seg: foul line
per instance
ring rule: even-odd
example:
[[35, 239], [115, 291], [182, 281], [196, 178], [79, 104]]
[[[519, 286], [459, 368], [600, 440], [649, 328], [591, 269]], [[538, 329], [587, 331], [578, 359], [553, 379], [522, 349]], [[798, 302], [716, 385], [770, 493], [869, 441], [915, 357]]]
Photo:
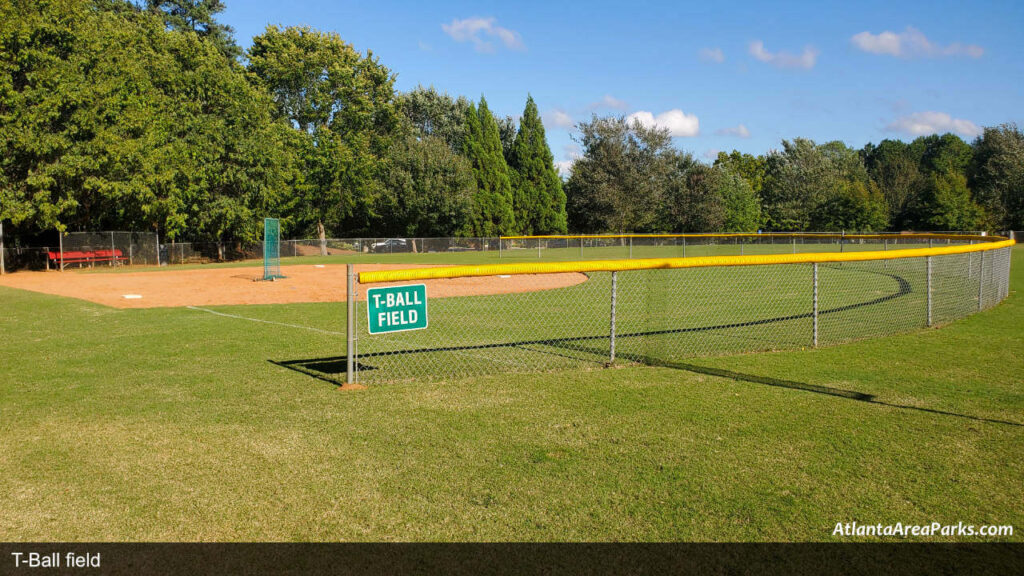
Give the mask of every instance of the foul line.
[[346, 336], [345, 333], [305, 326], [278, 322], [255, 318], [246, 317], [193, 306], [187, 306], [189, 310], [201, 311], [223, 317], [238, 319], [286, 327], [306, 330], [329, 335], [340, 336]]

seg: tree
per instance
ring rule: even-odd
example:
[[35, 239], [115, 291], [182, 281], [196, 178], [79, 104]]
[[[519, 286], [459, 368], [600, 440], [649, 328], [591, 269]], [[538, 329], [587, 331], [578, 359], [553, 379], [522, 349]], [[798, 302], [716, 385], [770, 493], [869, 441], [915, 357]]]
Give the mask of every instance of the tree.
[[389, 151], [384, 194], [378, 199], [379, 205], [376, 210], [379, 219], [374, 228], [380, 234], [411, 237], [437, 237], [461, 235], [467, 231], [472, 215], [475, 180], [472, 169], [466, 160], [453, 152], [442, 138], [431, 136], [419, 138], [411, 134], [395, 142]]
[[813, 210], [811, 217], [811, 227], [816, 230], [829, 231], [860, 231], [867, 232], [884, 230], [889, 222], [887, 205], [877, 185], [873, 182], [856, 179], [843, 179], [838, 182], [837, 189]]
[[783, 150], [770, 153], [767, 159], [766, 174], [762, 195], [762, 205], [769, 229], [781, 231], [803, 231], [809, 228], [812, 212], [825, 198], [826, 191], [834, 189], [837, 183], [837, 172], [829, 159], [812, 140], [798, 138], [793, 141], [783, 141]]
[[301, 150], [307, 176], [298, 192], [301, 197], [299, 220], [315, 226], [323, 250], [327, 228], [339, 233], [347, 229], [349, 233], [367, 231], [374, 214], [375, 196], [380, 193], [380, 180], [383, 158], [398, 121], [393, 92], [394, 76], [369, 53], [364, 57], [334, 33], [324, 33], [308, 27], [270, 27], [262, 35], [255, 37], [248, 53], [249, 72], [272, 95], [279, 116], [289, 121], [303, 136]]
[[232, 59], [237, 59], [243, 52], [233, 38], [234, 31], [230, 26], [219, 23], [214, 19], [215, 15], [224, 11], [226, 5], [220, 0], [146, 0], [146, 7], [149, 11], [162, 17], [168, 28], [179, 31], [188, 31], [196, 33], [212, 42], [224, 55]]
[[471, 103], [466, 113], [466, 126], [463, 153], [471, 165], [476, 179], [475, 211], [470, 233], [475, 236], [492, 236], [513, 234], [516, 229], [511, 185], [507, 166], [502, 151], [498, 127], [485, 99], [481, 97], [479, 110]]
[[434, 87], [425, 88], [419, 85], [416, 89], [399, 95], [396, 100], [396, 106], [400, 112], [408, 121], [415, 135], [422, 138], [430, 136], [438, 138], [447, 143], [453, 152], [461, 153], [466, 129], [466, 113], [469, 107], [469, 101], [461, 96], [455, 99], [446, 94], [439, 93]]
[[942, 173], [935, 173], [929, 177], [916, 206], [917, 220], [924, 229], [938, 231], [976, 230], [983, 219], [983, 211], [971, 198], [966, 179], [963, 175], [952, 171]]
[[1009, 230], [1024, 230], [1024, 133], [1014, 124], [1004, 124], [999, 126], [985, 128], [982, 135], [973, 142], [974, 152], [973, 162], [970, 171], [970, 186], [978, 201], [987, 211], [991, 219], [990, 224]]
[[628, 122], [622, 117], [599, 117], [595, 115], [591, 121], [579, 123], [580, 136], [576, 138], [583, 148], [582, 156], [574, 163], [572, 174], [565, 186], [567, 198], [567, 215], [570, 229], [583, 233], [626, 232], [641, 232], [655, 229], [658, 225], [668, 176], [676, 156], [667, 130], [646, 127], [638, 122]]
[[292, 176], [288, 148], [280, 145], [287, 128], [272, 119], [268, 95], [251, 86], [241, 69], [229, 64], [214, 44], [198, 35], [168, 30], [161, 20], [150, 13], [111, 4], [110, 9], [83, 0], [19, 8], [14, 18], [0, 18], [0, 65], [11, 82], [0, 90], [0, 168], [4, 172], [3, 208], [5, 215], [33, 230], [102, 229], [157, 229], [168, 237], [254, 239], [257, 217], [274, 208]]
[[527, 102], [510, 154], [510, 166], [513, 176], [513, 206], [517, 228], [521, 234], [563, 234], [567, 231], [566, 210], [566, 199], [561, 180], [554, 165], [553, 156], [547, 143], [545, 132], [536, 104], [530, 95]]
[[762, 191], [766, 170], [766, 160], [764, 156], [754, 156], [750, 154], [744, 154], [734, 150], [730, 153], [719, 152], [714, 163], [715, 167], [725, 167], [735, 174], [740, 176], [746, 180], [753, 191], [758, 195]]
[[889, 209], [889, 219], [896, 227], [901, 228], [909, 224], [912, 216], [908, 211], [915, 201], [924, 183], [919, 168], [919, 160], [915, 159], [909, 145], [898, 140], [885, 139], [876, 146], [867, 145], [862, 152], [865, 165], [872, 180], [882, 193]]
[[722, 228], [723, 232], [753, 232], [759, 229], [761, 225], [761, 211], [760, 202], [757, 194], [747, 179], [733, 172], [727, 168], [716, 166], [715, 171], [717, 175], [717, 194], [721, 196], [725, 210], [725, 217]]

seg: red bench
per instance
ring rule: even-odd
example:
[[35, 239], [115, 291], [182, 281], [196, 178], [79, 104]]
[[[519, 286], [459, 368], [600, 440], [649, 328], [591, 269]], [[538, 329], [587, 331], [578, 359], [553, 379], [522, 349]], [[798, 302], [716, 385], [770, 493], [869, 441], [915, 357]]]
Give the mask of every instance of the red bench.
[[121, 250], [117, 249], [113, 250], [81, 251], [48, 252], [48, 258], [55, 266], [59, 267], [63, 264], [82, 264], [109, 263], [120, 263], [128, 260]]

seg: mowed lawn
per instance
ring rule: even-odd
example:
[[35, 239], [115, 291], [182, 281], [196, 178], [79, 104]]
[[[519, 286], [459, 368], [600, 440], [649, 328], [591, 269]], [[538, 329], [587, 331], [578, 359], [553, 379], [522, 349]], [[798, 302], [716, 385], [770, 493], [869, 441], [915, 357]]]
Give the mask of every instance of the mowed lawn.
[[1012, 524], [1023, 539], [1024, 359], [1024, 249], [1015, 248], [1010, 298], [999, 306], [942, 328], [818, 349], [686, 360], [668, 365], [510, 375], [437, 383], [396, 383], [351, 393], [274, 363], [343, 354], [344, 304], [230, 307], [227, 312], [321, 330], [249, 322], [185, 309], [117, 310], [81, 301], [0, 288], [0, 540], [831, 540], [836, 522]]

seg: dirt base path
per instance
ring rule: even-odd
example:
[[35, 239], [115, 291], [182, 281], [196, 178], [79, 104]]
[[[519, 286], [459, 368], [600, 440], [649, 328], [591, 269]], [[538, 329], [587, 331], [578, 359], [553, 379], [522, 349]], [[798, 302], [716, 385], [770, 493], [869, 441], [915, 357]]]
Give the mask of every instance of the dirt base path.
[[[219, 268], [153, 271], [149, 272], [20, 272], [0, 277], [0, 286], [15, 288], [85, 300], [116, 308], [141, 308], [321, 302], [337, 302], [346, 300], [346, 265], [297, 265], [281, 267], [286, 278], [270, 282], [253, 280], [262, 270], [258, 268]], [[430, 298], [538, 291], [572, 286], [586, 281], [586, 275], [575, 273], [522, 275], [425, 280]], [[357, 265], [356, 271], [409, 268], [413, 266], [404, 265]], [[365, 287], [359, 291], [360, 300], [365, 297]]]

